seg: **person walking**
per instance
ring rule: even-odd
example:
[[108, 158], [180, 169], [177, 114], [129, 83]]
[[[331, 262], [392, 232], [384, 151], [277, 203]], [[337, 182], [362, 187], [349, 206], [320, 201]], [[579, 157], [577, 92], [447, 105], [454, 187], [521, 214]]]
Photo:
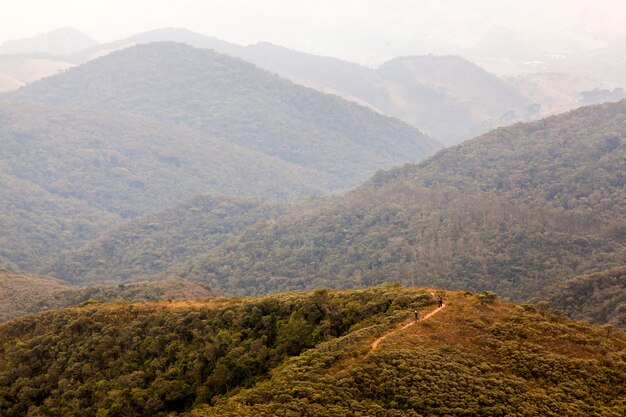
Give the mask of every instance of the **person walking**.
[[443, 305], [443, 300], [441, 296], [438, 299], [438, 306], [440, 309]]
[[419, 315], [419, 313], [416, 309], [414, 312], [415, 317], [415, 321], [418, 322], [420, 320]]

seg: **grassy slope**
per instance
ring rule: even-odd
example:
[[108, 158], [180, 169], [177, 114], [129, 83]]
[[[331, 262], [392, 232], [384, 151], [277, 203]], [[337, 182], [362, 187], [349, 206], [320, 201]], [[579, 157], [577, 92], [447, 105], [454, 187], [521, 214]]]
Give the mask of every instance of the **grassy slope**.
[[336, 338], [361, 326], [378, 331], [402, 317], [397, 314], [407, 308], [413, 308], [430, 303], [430, 297], [421, 291], [405, 291], [401, 299], [396, 288], [376, 288], [366, 290], [340, 293], [320, 291], [303, 294], [287, 294], [257, 299], [118, 304], [92, 304], [79, 308], [52, 311], [15, 320], [0, 326], [0, 412], [6, 417], [38, 412], [55, 415], [123, 415], [140, 414], [161, 415], [169, 411], [183, 411], [241, 387], [250, 386], [263, 379], [288, 356], [294, 356], [322, 341]]

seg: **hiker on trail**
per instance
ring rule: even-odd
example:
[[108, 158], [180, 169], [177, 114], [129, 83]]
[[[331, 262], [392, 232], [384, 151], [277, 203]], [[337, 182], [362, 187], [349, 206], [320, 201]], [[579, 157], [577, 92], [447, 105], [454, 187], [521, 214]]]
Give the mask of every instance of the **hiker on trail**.
[[419, 316], [419, 312], [416, 310], [414, 311], [415, 319], [416, 322], [420, 320]]
[[438, 306], [440, 309], [443, 305], [443, 300], [441, 296], [438, 299]]

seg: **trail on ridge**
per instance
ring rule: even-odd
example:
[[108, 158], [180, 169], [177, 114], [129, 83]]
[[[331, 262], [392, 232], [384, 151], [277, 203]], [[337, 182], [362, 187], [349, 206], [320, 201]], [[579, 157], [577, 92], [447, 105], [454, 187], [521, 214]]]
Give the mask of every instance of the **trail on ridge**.
[[383, 335], [372, 342], [368, 355], [378, 348], [379, 344], [386, 338], [407, 328], [414, 325], [419, 322], [427, 320], [434, 315], [446, 307], [446, 304], [443, 304], [442, 307], [438, 307], [433, 311], [428, 314], [418, 321], [412, 321], [403, 325], [402, 327], [393, 330]]

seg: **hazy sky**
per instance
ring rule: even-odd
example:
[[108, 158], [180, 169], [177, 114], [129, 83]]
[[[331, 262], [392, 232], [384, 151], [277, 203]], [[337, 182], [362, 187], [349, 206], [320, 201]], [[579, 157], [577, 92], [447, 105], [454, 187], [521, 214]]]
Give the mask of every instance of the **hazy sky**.
[[[148, 30], [163, 27], [181, 27], [237, 43], [247, 44], [262, 40], [313, 53], [336, 56], [365, 63], [371, 63], [392, 56], [431, 52], [454, 52], [455, 47], [470, 46], [494, 24], [537, 36], [555, 44], [555, 48], [566, 48], [571, 44], [581, 45], [606, 42], [611, 37], [626, 36], [626, 1], [620, 0], [291, 0], [0, 0], [0, 43], [8, 39], [28, 37], [63, 26], [73, 26], [103, 43]], [[544, 34], [559, 34], [550, 38]]]

